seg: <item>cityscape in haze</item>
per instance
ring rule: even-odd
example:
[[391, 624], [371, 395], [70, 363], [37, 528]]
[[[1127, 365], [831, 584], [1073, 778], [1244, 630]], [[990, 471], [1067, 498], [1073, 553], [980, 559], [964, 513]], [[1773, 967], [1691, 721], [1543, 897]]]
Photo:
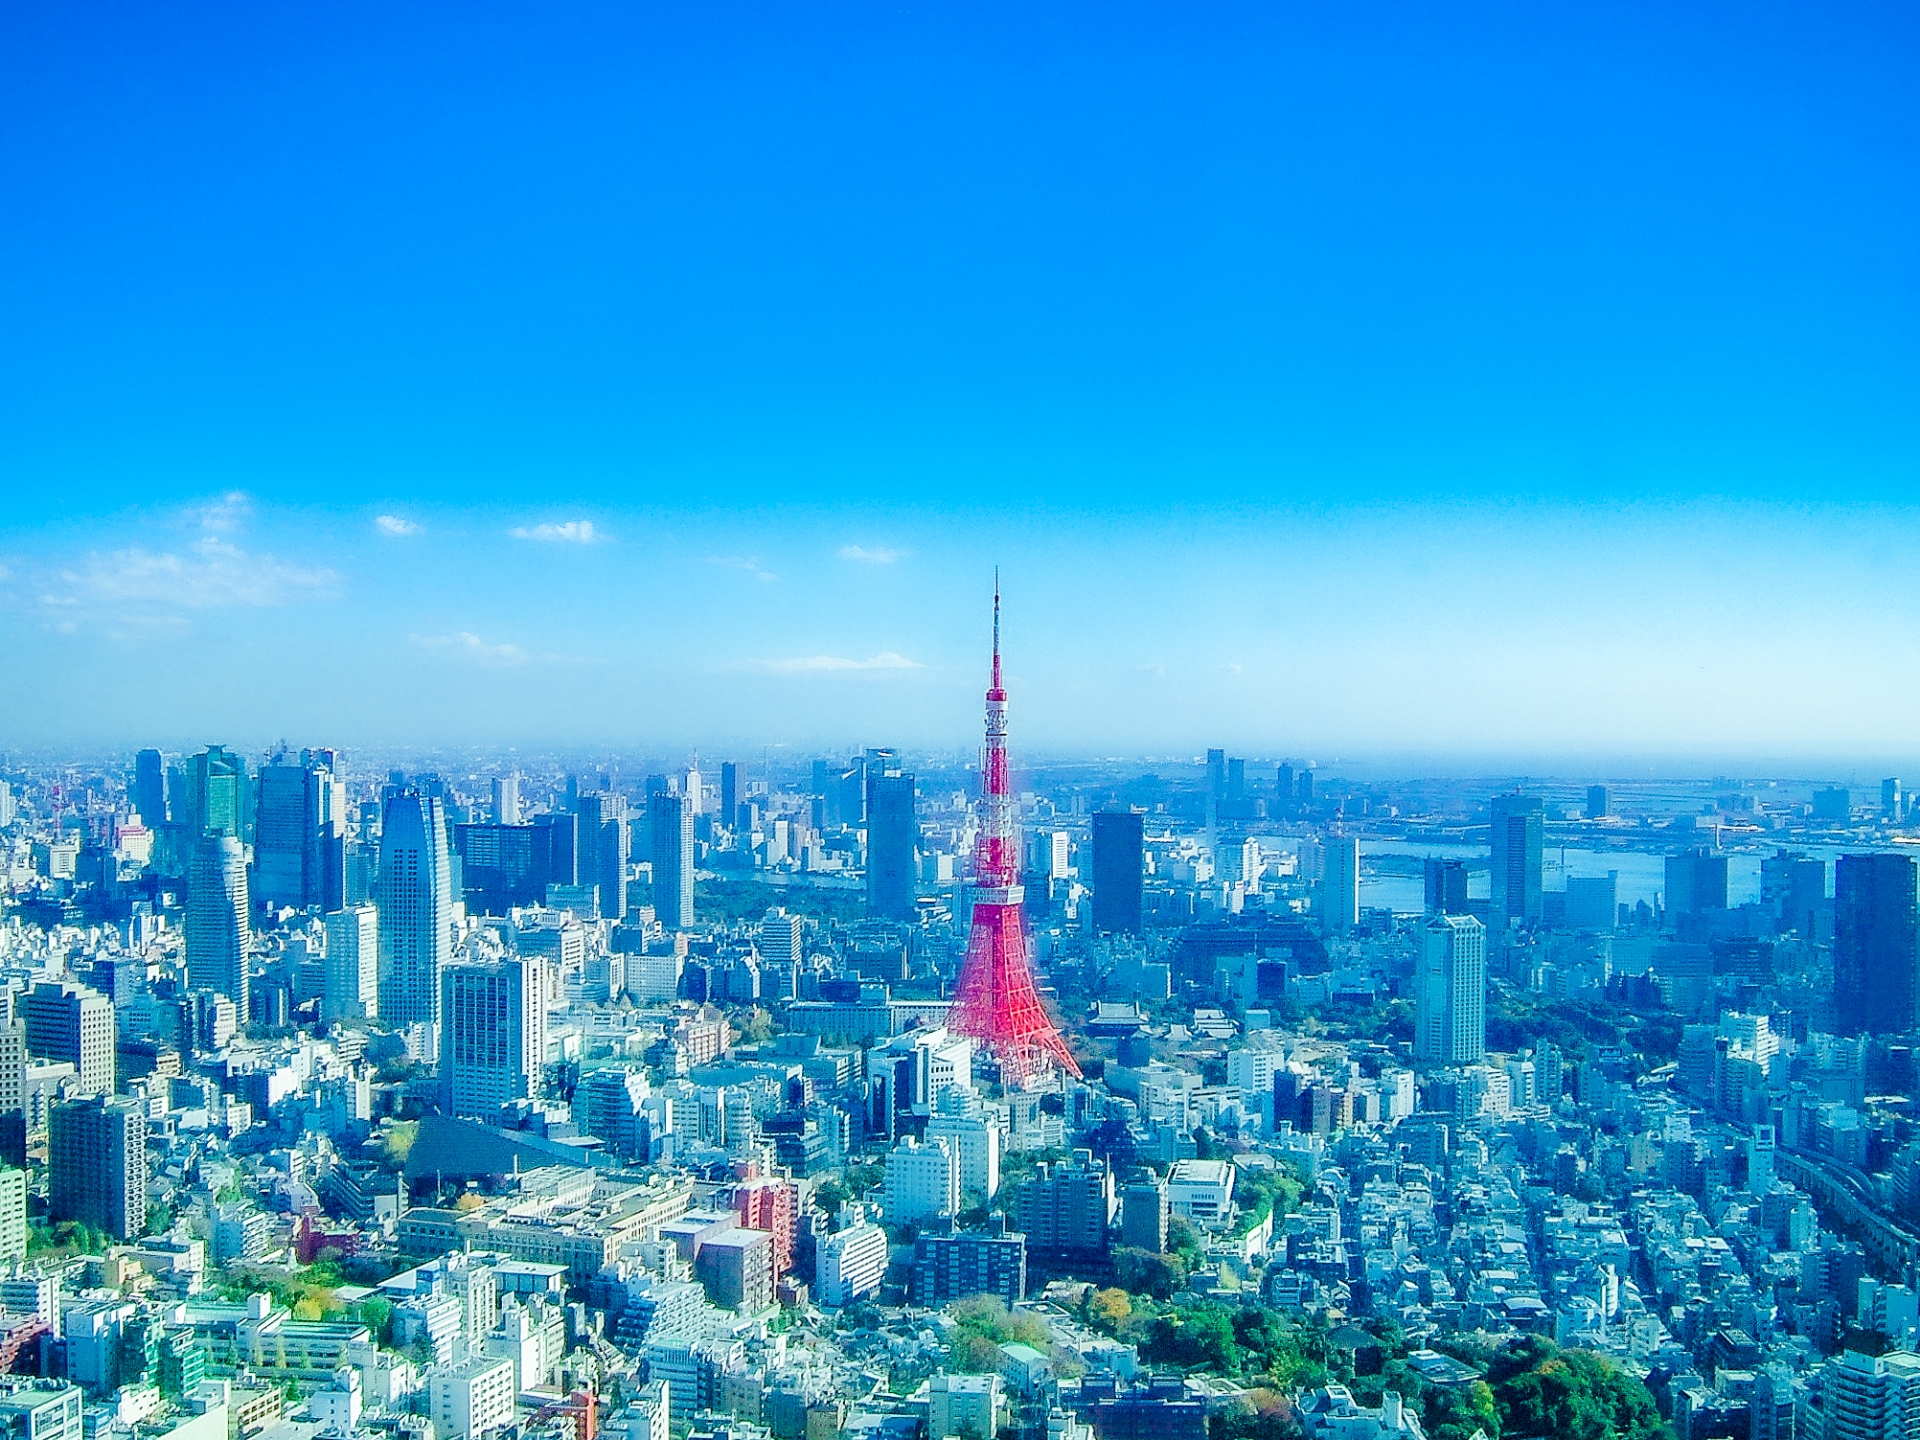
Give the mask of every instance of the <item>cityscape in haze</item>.
[[1903, 8], [1126, 6], [252, 7], [210, 2], [137, 13], [15, 7], [0, 20], [0, 1440], [1920, 1440], [1920, 283], [1920, 17]]

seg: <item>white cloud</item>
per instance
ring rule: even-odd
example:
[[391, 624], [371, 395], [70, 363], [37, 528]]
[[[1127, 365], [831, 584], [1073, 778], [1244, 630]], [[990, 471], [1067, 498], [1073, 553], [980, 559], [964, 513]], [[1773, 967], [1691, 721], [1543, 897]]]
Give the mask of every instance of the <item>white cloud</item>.
[[490, 644], [472, 632], [458, 632], [449, 636], [410, 636], [414, 644], [426, 649], [440, 651], [475, 660], [507, 664], [523, 664], [531, 658], [521, 647], [510, 643]]
[[214, 501], [191, 512], [192, 517], [202, 529], [212, 534], [228, 533], [238, 528], [252, 513], [251, 499], [242, 491], [233, 489]]
[[423, 528], [419, 523], [393, 515], [379, 515], [375, 521], [376, 528], [384, 535], [396, 537], [412, 536], [422, 533]]
[[850, 544], [840, 548], [838, 554], [841, 559], [860, 563], [886, 565], [892, 564], [905, 557], [911, 552], [905, 550], [882, 547], [865, 547]]
[[602, 532], [598, 531], [590, 520], [573, 520], [557, 523], [542, 523], [537, 525], [516, 527], [508, 531], [512, 538], [535, 541], [592, 544], [604, 542], [609, 538]]
[[69, 593], [48, 596], [46, 603], [92, 603], [104, 606], [156, 606], [179, 611], [235, 606], [275, 606], [301, 600], [326, 598], [337, 592], [339, 576], [331, 569], [294, 566], [267, 554], [255, 554], [209, 535], [185, 553], [149, 551], [137, 546], [104, 554], [93, 552], [80, 567], [59, 572]]
[[780, 577], [775, 573], [762, 569], [757, 558], [731, 556], [725, 557], [711, 556], [706, 559], [709, 564], [726, 568], [735, 568], [751, 573], [758, 579], [764, 582], [777, 582]]
[[831, 656], [815, 656], [757, 662], [761, 668], [777, 673], [805, 673], [915, 669], [924, 668], [921, 664], [893, 652], [884, 652], [866, 660]]

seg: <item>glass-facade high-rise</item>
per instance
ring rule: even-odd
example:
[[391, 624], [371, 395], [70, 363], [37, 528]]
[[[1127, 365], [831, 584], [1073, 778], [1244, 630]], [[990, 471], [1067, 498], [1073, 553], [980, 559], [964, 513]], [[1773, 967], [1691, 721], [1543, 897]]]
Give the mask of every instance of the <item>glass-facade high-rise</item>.
[[1915, 862], [1902, 854], [1841, 856], [1835, 870], [1833, 965], [1835, 1026], [1841, 1034], [1899, 1034], [1915, 1028], [1920, 986], [1915, 972], [1920, 964], [1920, 938], [1917, 934]]
[[151, 830], [167, 823], [164, 762], [158, 749], [142, 749], [136, 756], [132, 798], [136, 810], [144, 824]]
[[1140, 933], [1143, 923], [1144, 816], [1131, 810], [1096, 812], [1091, 823], [1093, 886], [1091, 915], [1097, 933]]
[[249, 893], [245, 850], [236, 836], [218, 831], [204, 834], [195, 845], [189, 870], [185, 931], [186, 968], [190, 988], [210, 990], [232, 999], [242, 1024], [249, 1018], [248, 958], [251, 945]]
[[1492, 803], [1490, 842], [1491, 855], [1490, 920], [1501, 931], [1509, 926], [1538, 924], [1542, 916], [1544, 817], [1544, 802], [1537, 797], [1512, 794], [1496, 797]]
[[649, 856], [652, 869], [654, 905], [658, 921], [669, 929], [690, 927], [694, 922], [694, 815], [687, 797], [656, 791], [648, 798]]
[[381, 1020], [396, 1028], [422, 1023], [437, 1024], [440, 1018], [441, 973], [451, 959], [453, 922], [449, 850], [442, 799], [415, 789], [389, 789], [383, 815], [377, 894], [380, 957], [378, 1006]]
[[184, 768], [187, 813], [174, 818], [187, 824], [193, 836], [209, 833], [228, 834], [245, 838], [246, 823], [251, 807], [245, 799], [246, 765], [242, 758], [221, 746], [214, 746], [188, 758]]
[[875, 917], [904, 920], [913, 918], [915, 906], [915, 869], [919, 842], [915, 775], [902, 771], [891, 750], [869, 753], [866, 802], [868, 838], [867, 893], [869, 914]]
[[322, 908], [327, 902], [328, 846], [345, 833], [344, 786], [336, 779], [333, 754], [329, 751], [305, 751], [297, 763], [282, 759], [262, 766], [258, 773], [254, 842], [253, 899], [267, 907]]

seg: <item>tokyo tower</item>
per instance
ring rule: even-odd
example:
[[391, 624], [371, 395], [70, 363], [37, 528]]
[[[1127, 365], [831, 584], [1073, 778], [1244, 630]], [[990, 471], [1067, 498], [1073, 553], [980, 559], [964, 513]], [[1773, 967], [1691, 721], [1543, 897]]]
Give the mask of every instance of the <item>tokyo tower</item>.
[[991, 680], [987, 693], [982, 826], [974, 855], [975, 898], [969, 944], [948, 1026], [954, 1033], [971, 1038], [999, 1061], [1003, 1082], [1011, 1088], [1022, 1088], [1056, 1063], [1076, 1077], [1082, 1073], [1039, 998], [1027, 949], [1006, 750], [1007, 695], [1002, 683], [999, 638], [1000, 600], [996, 575]]

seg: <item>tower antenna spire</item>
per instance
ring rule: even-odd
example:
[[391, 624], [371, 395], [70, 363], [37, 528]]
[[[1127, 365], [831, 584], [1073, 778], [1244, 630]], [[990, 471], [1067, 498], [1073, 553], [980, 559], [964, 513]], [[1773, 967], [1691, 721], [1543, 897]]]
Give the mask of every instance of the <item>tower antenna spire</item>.
[[996, 565], [994, 575], [993, 646], [991, 688], [998, 691], [1002, 688], [1000, 651], [1000, 592], [998, 568]]

